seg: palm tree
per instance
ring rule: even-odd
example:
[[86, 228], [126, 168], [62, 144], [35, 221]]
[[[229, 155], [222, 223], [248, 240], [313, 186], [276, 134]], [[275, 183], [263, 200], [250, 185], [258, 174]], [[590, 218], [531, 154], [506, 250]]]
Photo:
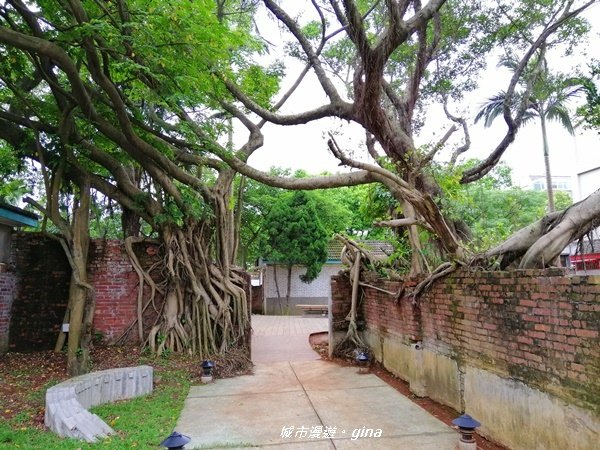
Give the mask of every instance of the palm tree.
[[[554, 212], [555, 208], [549, 157], [549, 149], [547, 133], [547, 121], [555, 121], [561, 124], [570, 134], [574, 136], [574, 129], [566, 105], [570, 99], [579, 94], [582, 88], [577, 81], [558, 76], [553, 76], [549, 73], [545, 59], [540, 55], [536, 69], [525, 73], [521, 81], [522, 85], [527, 86], [528, 96], [526, 100], [526, 108], [520, 126], [539, 117], [541, 126], [548, 202], [548, 212]], [[503, 107], [506, 97], [506, 92], [500, 91], [499, 93], [489, 98], [477, 114], [475, 118], [475, 123], [485, 118], [485, 126], [489, 127], [497, 117], [503, 115]], [[500, 60], [498, 67], [506, 67], [515, 72], [517, 62], [507, 57]], [[520, 92], [516, 91], [511, 105], [514, 109], [522, 103], [526, 90]]]

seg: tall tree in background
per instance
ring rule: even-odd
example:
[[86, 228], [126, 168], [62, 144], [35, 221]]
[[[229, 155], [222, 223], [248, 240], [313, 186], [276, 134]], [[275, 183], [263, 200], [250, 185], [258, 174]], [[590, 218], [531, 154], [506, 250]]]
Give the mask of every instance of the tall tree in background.
[[[579, 94], [582, 86], [574, 85], [573, 80], [569, 80], [564, 77], [554, 76], [550, 73], [543, 49], [541, 49], [519, 82], [524, 90], [514, 92], [515, 99], [508, 99], [506, 93], [502, 91], [492, 97], [482, 107], [474, 119], [476, 123], [483, 119], [486, 127], [491, 126], [495, 119], [503, 115], [505, 101], [516, 106], [524, 101], [526, 106], [521, 124], [522, 126], [537, 118], [540, 122], [547, 194], [548, 198], [548, 213], [555, 212], [555, 206], [549, 155], [550, 151], [547, 132], [547, 121], [554, 121], [560, 124], [569, 134], [574, 135], [574, 130], [567, 105], [569, 101]], [[518, 67], [517, 61], [511, 58], [503, 58], [497, 66], [509, 68], [514, 73]], [[526, 90], [530, 91], [526, 99], [522, 98]]]
[[266, 219], [265, 227], [265, 256], [274, 263], [274, 274], [281, 309], [282, 309], [281, 296], [276, 275], [277, 269], [276, 264], [283, 265], [287, 271], [286, 294], [286, 311], [289, 311], [289, 306], [292, 278], [292, 270], [294, 265], [304, 266], [307, 272], [299, 277], [302, 282], [309, 283], [316, 279], [327, 259], [327, 246], [330, 236], [321, 224], [314, 202], [306, 192], [298, 191], [280, 198], [273, 206]]

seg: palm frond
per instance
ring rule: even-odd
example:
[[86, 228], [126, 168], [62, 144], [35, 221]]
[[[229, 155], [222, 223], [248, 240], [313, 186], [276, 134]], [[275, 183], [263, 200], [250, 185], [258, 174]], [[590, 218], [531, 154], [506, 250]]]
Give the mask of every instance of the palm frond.
[[523, 114], [522, 119], [521, 117], [520, 127], [522, 127], [539, 117], [539, 114], [537, 110], [530, 108], [528, 108]]
[[572, 135], [574, 135], [574, 127], [570, 118], [569, 112], [565, 105], [561, 103], [556, 103], [553, 105], [549, 106], [547, 110], [545, 115], [547, 119], [558, 122]]
[[485, 119], [484, 126], [486, 127], [490, 127], [494, 120], [503, 113], [503, 106], [506, 95], [505, 91], [500, 91], [500, 92], [489, 98], [487, 102], [483, 104], [475, 117], [474, 122], [476, 123], [482, 119]]
[[[490, 127], [496, 118], [503, 115], [503, 109], [506, 96], [506, 92], [500, 90], [500, 92], [489, 98], [487, 102], [483, 104], [481, 108], [475, 117], [475, 123], [482, 119], [486, 119], [484, 123], [485, 127]], [[529, 98], [525, 110], [522, 120], [526, 122], [539, 115], [539, 105], [536, 103], [535, 98]], [[515, 112], [519, 104], [523, 99], [523, 93], [516, 92], [510, 108]]]
[[498, 64], [497, 62], [497, 67], [503, 67], [508, 69], [513, 73], [517, 70], [518, 66], [518, 61], [512, 56], [508, 55], [504, 55], [499, 58]]
[[556, 102], [565, 103], [585, 92], [585, 88], [581, 85], [575, 86], [569, 86], [564, 88], [557, 93], [555, 100]]

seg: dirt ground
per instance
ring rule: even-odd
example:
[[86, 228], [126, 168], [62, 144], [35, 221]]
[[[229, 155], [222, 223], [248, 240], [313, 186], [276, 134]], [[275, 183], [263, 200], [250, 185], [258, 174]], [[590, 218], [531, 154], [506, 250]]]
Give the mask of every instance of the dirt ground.
[[[69, 378], [66, 369], [66, 354], [49, 351], [39, 351], [28, 353], [18, 353], [10, 352], [0, 356], [0, 418], [5, 419], [17, 419], [22, 427], [44, 428], [44, 416], [45, 392], [47, 388]], [[139, 347], [96, 347], [92, 350], [93, 371], [103, 370], [111, 368], [135, 366], [142, 364], [153, 365], [155, 382], [159, 381], [166, 372], [179, 369], [187, 371], [193, 383], [200, 383], [200, 362], [198, 358], [173, 354], [166, 358], [157, 358], [157, 364], [153, 364], [154, 357], [140, 352]], [[252, 366], [247, 357], [240, 352], [232, 352], [228, 361], [215, 360], [216, 365], [215, 376], [221, 378], [249, 373]]]

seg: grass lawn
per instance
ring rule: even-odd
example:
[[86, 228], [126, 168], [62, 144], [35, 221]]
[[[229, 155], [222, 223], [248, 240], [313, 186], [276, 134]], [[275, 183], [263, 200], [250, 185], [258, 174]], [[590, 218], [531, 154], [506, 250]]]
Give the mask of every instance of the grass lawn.
[[104, 449], [149, 448], [158, 448], [158, 444], [171, 433], [179, 415], [190, 385], [188, 374], [181, 370], [168, 370], [162, 375], [169, 379], [156, 384], [153, 394], [112, 404], [106, 404], [91, 409], [118, 433], [94, 445], [71, 439], [62, 439], [50, 432], [34, 426], [27, 426], [22, 414], [18, 414], [11, 421], [3, 421], [0, 425], [0, 448], [47, 449], [85, 449], [100, 448]]
[[154, 367], [154, 392], [148, 395], [125, 401], [97, 406], [91, 410], [113, 428], [117, 434], [93, 444], [71, 439], [62, 439], [43, 427], [45, 392], [47, 388], [67, 378], [65, 370], [64, 355], [47, 352], [25, 353], [21, 354], [9, 353], [0, 357], [0, 449], [42, 449], [47, 450], [62, 449], [120, 449], [137, 448], [146, 449], [159, 448], [158, 444], [173, 431], [191, 384], [199, 384], [199, 360], [174, 354], [166, 358], [155, 358], [141, 354], [134, 348], [112, 348], [97, 349], [94, 353], [94, 370], [147, 364]]

